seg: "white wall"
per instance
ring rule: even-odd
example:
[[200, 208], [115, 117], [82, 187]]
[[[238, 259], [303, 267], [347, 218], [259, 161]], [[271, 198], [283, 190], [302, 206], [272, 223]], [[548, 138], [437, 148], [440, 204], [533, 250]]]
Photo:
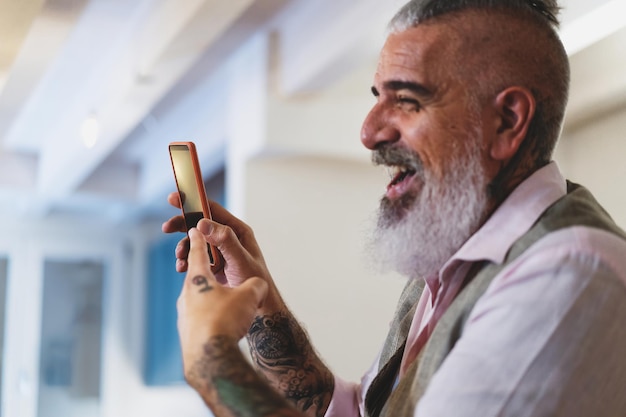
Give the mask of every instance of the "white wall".
[[390, 273], [381, 275], [375, 272], [365, 257], [364, 245], [380, 197], [384, 189], [384, 179], [380, 171], [361, 161], [311, 156], [291, 156], [274, 158], [258, 158], [248, 164], [246, 218], [255, 231], [273, 276], [286, 301], [298, 319], [303, 323], [320, 354], [337, 374], [346, 379], [357, 381], [371, 364], [382, 345], [400, 291], [404, 284], [404, 280]]
[[580, 125], [565, 130], [558, 147], [557, 160], [565, 174], [569, 179], [582, 184], [591, 190], [599, 201], [621, 227], [626, 229], [626, 135], [626, 107], [621, 107], [587, 121], [584, 125]]
[[[556, 158], [567, 177], [586, 186], [590, 189], [622, 228], [626, 228], [626, 166], [623, 159], [626, 154], [626, 144], [624, 133], [626, 129], [626, 65], [625, 43], [626, 39], [626, 28], [621, 29], [592, 45], [570, 56], [571, 72], [571, 93], [565, 123], [565, 128], [558, 147]], [[602, 21], [611, 20], [609, 15]]]

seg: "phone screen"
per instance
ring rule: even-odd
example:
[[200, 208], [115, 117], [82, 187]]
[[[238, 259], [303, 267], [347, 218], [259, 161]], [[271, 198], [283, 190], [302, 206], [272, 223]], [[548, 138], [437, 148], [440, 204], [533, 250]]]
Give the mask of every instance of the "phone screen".
[[204, 217], [202, 200], [205, 196], [201, 196], [198, 187], [196, 174], [190, 152], [189, 147], [185, 145], [171, 145], [170, 150], [171, 158], [177, 184], [181, 200], [182, 208], [185, 219], [187, 230], [196, 226], [200, 219]]
[[[203, 217], [210, 218], [210, 214], [207, 201], [202, 178], [193, 143], [172, 143], [169, 147], [170, 155], [175, 178], [180, 197], [182, 210], [187, 230], [197, 226], [197, 224]], [[211, 266], [215, 264], [216, 258], [215, 249], [207, 243]]]

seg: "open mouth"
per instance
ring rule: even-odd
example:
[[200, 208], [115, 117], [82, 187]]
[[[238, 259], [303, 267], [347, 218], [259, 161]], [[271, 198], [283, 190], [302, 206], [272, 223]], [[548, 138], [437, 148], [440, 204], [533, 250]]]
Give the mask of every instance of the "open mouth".
[[409, 177], [415, 175], [416, 171], [412, 168], [401, 166], [393, 166], [389, 168], [390, 176], [392, 179], [389, 186], [397, 185], [396, 184], [400, 183]]
[[419, 191], [415, 189], [422, 185], [415, 181], [423, 177], [423, 167], [421, 159], [418, 154], [407, 149], [397, 146], [386, 146], [376, 150], [372, 154], [372, 161], [374, 164], [386, 167], [390, 180], [387, 186], [385, 197], [389, 200], [395, 200], [409, 193], [414, 194]]
[[387, 187], [386, 196], [391, 199], [397, 198], [405, 193], [409, 189], [410, 185], [416, 174], [416, 169], [406, 166], [389, 166], [388, 169], [391, 179], [391, 180]]

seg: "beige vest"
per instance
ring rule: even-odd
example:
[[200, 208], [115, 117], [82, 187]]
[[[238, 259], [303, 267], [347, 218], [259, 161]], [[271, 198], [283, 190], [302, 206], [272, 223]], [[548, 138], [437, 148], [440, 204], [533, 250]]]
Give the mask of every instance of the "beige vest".
[[372, 383], [366, 397], [366, 416], [371, 417], [385, 416], [402, 417], [413, 416], [418, 402], [425, 391], [430, 380], [462, 334], [465, 323], [475, 304], [485, 291], [495, 276], [533, 244], [549, 233], [564, 228], [581, 225], [597, 228], [611, 232], [626, 239], [626, 233], [619, 229], [608, 215], [585, 188], [568, 182], [568, 193], [545, 211], [531, 229], [514, 243], [507, 254], [502, 264], [478, 263], [474, 269], [468, 276], [465, 286], [441, 318], [419, 356], [409, 368], [390, 395], [391, 387], [398, 371], [408, 332], [423, 285], [423, 280], [410, 280], [402, 293], [391, 329], [385, 342], [381, 356], [379, 373]]

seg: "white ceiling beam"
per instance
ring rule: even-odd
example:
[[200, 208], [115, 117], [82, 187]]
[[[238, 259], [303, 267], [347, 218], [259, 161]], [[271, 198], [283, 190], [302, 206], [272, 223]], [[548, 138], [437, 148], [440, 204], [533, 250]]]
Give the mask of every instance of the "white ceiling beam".
[[[5, 86], [0, 95], [0, 137], [4, 138], [13, 122], [17, 119], [19, 113], [54, 61], [71, 31], [87, 0], [75, 0], [70, 3], [66, 0], [47, 0], [40, 13], [32, 22], [30, 29], [21, 46], [20, 52], [15, 57], [9, 71]], [[37, 149], [25, 141], [12, 149], [17, 148], [35, 153]], [[0, 20], [10, 18], [12, 15], [6, 15], [0, 11]], [[0, 22], [0, 27], [5, 26]]]
[[36, 186], [37, 170], [37, 158], [31, 155], [27, 155], [5, 152], [0, 152], [0, 188], [22, 189], [23, 190], [34, 191]]
[[213, 173], [209, 166], [223, 165], [223, 149], [226, 145], [225, 109], [224, 102], [228, 92], [229, 77], [224, 72], [220, 72], [203, 85], [199, 85], [196, 91], [188, 96], [162, 118], [155, 122], [151, 129], [144, 132], [144, 138], [139, 139], [145, 146], [144, 156], [142, 159], [138, 195], [139, 203], [153, 203], [157, 199], [161, 199], [175, 189], [174, 178], [171, 170], [167, 145], [174, 141], [194, 141], [197, 145], [200, 161], [205, 179]]
[[[72, 29], [71, 33], [55, 59], [55, 63], [49, 69], [15, 121], [5, 141], [6, 145], [14, 149], [28, 152], [38, 150], [40, 144], [50, 143], [51, 133], [57, 132], [61, 134], [59, 127], [65, 120], [76, 124], [78, 129], [84, 115], [92, 111], [98, 97], [93, 97], [102, 94], [112, 83], [120, 84], [109, 72], [114, 61], [120, 61], [122, 68], [128, 63], [120, 59], [132, 30], [136, 17], [148, 3], [148, 0], [135, 3], [131, 9], [120, 0], [109, 1], [103, 0], [93, 0], [88, 4]], [[30, 50], [30, 54], [35, 54], [37, 50]], [[128, 74], [126, 78], [132, 78], [132, 74]]]
[[[155, 123], [154, 127], [144, 132], [145, 137], [151, 137], [149, 142], [142, 138], [145, 148], [142, 168], [139, 212], [147, 212], [152, 208], [160, 206], [171, 209], [166, 202], [166, 195], [176, 189], [167, 154], [167, 143], [174, 140], [190, 140], [195, 141], [204, 180], [208, 180], [224, 169], [228, 157], [237, 152], [243, 153], [248, 157], [250, 153], [265, 145], [262, 140], [265, 136], [265, 118], [267, 110], [267, 84], [268, 42], [267, 34], [261, 32], [237, 49], [235, 53], [223, 60], [219, 69], [208, 76], [191, 91], [171, 110]], [[234, 167], [229, 164], [228, 168], [231, 178]], [[217, 197], [209, 195], [209, 199]]]
[[626, 0], [596, 0], [592, 2], [585, 0], [583, 5], [581, 0], [570, 0], [567, 4], [572, 3], [575, 13], [565, 16], [568, 20], [564, 21], [560, 33], [561, 38], [569, 55], [573, 55], [626, 27]]
[[135, 165], [122, 163], [115, 161], [108, 161], [104, 164], [101, 164], [75, 192], [78, 196], [83, 193], [103, 196], [107, 196], [115, 200], [119, 199], [132, 203], [136, 202], [138, 183], [138, 167]]
[[[288, 0], [264, 0], [253, 3], [216, 43], [212, 45], [170, 94], [160, 102], [144, 122], [145, 128], [134, 133], [126, 150], [127, 156], [142, 167], [138, 196], [140, 206], [137, 211], [146, 210], [151, 206], [164, 204], [166, 195], [173, 190], [174, 184], [167, 154], [167, 143], [177, 140], [193, 140], [197, 145], [203, 174], [206, 180], [224, 167], [227, 142], [230, 136], [226, 122], [233, 74], [237, 73], [237, 67], [248, 65], [236, 60], [241, 49], [255, 33], [261, 37], [267, 36], [264, 29], [278, 11], [284, 7]], [[238, 115], [249, 121], [250, 115]], [[267, 56], [267, 47], [263, 51]]]
[[283, 16], [277, 28], [279, 35], [278, 68], [280, 91], [288, 95], [304, 93], [326, 87], [365, 62], [376, 59], [385, 39], [385, 32], [388, 21], [406, 1], [402, 0], [381, 1], [377, 0], [320, 0], [313, 2], [303, 2], [296, 5]]
[[[48, 197], [52, 203], [61, 201], [82, 183], [89, 175], [126, 136], [146, 114], [156, 100], [163, 95], [194, 62], [202, 51], [222, 33], [252, 0], [241, 0], [227, 3], [214, 0], [207, 0], [200, 5], [192, 0], [184, 2], [152, 1], [135, 2], [133, 10], [128, 10], [129, 3], [123, 0], [93, 0], [85, 10], [64, 52], [65, 59], [48, 75], [38, 99], [31, 101], [31, 106], [20, 118], [8, 139], [9, 144], [21, 143], [23, 137], [41, 138], [41, 160], [38, 192]], [[78, 133], [82, 122], [93, 111], [102, 124], [102, 135], [95, 149], [88, 150], [82, 146]], [[172, 3], [183, 17], [158, 37], [155, 31], [164, 14], [173, 14]], [[138, 57], [143, 64], [156, 61], [157, 66], [146, 74], [143, 68], [137, 84]], [[159, 44], [161, 48], [143, 48], [144, 43]], [[186, 4], [192, 10], [185, 14], [179, 11]], [[219, 7], [219, 15], [212, 15], [213, 6]], [[135, 54], [139, 50], [148, 50], [146, 54]], [[56, 97], [58, 101], [50, 103], [50, 97]], [[183, 28], [180, 34], [175, 31]]]

